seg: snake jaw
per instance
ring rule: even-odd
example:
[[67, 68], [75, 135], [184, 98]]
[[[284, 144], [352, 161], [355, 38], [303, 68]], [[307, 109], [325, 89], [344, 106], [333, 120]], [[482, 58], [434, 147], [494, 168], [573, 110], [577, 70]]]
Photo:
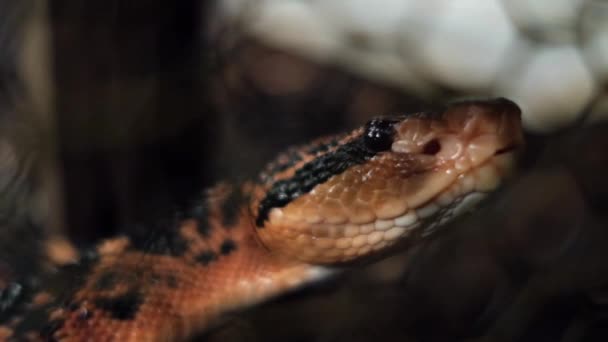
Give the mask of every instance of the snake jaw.
[[[500, 99], [491, 101], [472, 101], [453, 104], [439, 115], [422, 113], [393, 119], [378, 119], [344, 137], [338, 145], [290, 171], [292, 178], [281, 179], [259, 191], [262, 195], [268, 188], [280, 201], [270, 202], [267, 196], [254, 202], [253, 209], [266, 206], [267, 213], [256, 231], [261, 242], [271, 251], [310, 263], [329, 264], [356, 260], [385, 251], [389, 247], [409, 238], [428, 235], [454, 218], [469, 210], [489, 192], [495, 189], [512, 170], [517, 149], [523, 142], [519, 108], [510, 101]], [[306, 192], [301, 192], [300, 183], [314, 182]], [[281, 204], [269, 207], [268, 202]], [[298, 191], [287, 191], [292, 186]]]

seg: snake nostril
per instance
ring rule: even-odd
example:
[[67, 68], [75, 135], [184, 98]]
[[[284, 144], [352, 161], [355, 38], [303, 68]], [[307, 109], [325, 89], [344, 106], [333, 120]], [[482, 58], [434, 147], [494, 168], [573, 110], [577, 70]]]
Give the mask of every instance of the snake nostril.
[[430, 155], [436, 155], [441, 149], [441, 145], [438, 139], [432, 139], [424, 145], [422, 152], [423, 154]]

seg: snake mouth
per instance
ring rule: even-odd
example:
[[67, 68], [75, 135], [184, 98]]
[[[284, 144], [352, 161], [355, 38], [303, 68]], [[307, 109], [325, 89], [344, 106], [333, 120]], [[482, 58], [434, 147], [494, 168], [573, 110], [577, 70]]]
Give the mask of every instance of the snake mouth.
[[515, 153], [520, 147], [520, 145], [515, 143], [513, 144], [511, 144], [503, 148], [497, 150], [494, 154], [495, 156], [509, 153]]

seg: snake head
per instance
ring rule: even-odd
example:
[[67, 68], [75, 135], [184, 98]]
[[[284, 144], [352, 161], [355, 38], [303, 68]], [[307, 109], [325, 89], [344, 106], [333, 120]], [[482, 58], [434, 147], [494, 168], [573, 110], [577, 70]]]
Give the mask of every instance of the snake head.
[[251, 208], [260, 241], [271, 251], [312, 263], [327, 264], [351, 261], [383, 252], [400, 242], [429, 235], [439, 227], [472, 208], [488, 193], [497, 188], [503, 179], [512, 172], [516, 153], [523, 144], [520, 110], [514, 102], [504, 99], [472, 101], [454, 103], [440, 113], [419, 113], [391, 118], [378, 118], [345, 135], [319, 140], [310, 145], [294, 148], [281, 156], [266, 169], [255, 188]]

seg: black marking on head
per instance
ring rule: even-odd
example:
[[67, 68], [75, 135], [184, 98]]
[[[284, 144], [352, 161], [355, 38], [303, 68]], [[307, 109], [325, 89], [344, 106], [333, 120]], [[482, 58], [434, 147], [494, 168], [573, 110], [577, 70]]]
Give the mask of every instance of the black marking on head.
[[327, 141], [321, 141], [317, 143], [314, 143], [308, 146], [307, 150], [306, 148], [306, 153], [314, 155], [327, 152], [333, 148], [337, 147], [339, 143], [339, 139], [338, 137], [334, 137]]
[[295, 172], [294, 176], [288, 179], [278, 181], [272, 184], [265, 197], [259, 204], [256, 225], [259, 229], [263, 227], [271, 209], [277, 207], [283, 207], [300, 196], [307, 193], [317, 185], [326, 181], [333, 176], [342, 173], [351, 166], [364, 163], [372, 157], [378, 152], [369, 148], [365, 142], [365, 137], [362, 135], [339, 147], [335, 151], [324, 154], [307, 163]]
[[119, 320], [130, 320], [134, 318], [143, 302], [143, 298], [140, 292], [136, 290], [131, 290], [124, 294], [113, 298], [98, 298], [94, 300], [95, 306], [100, 309], [109, 312], [112, 318]]
[[112, 271], [109, 271], [105, 272], [100, 276], [99, 277], [95, 283], [94, 288], [101, 291], [106, 290], [111, 290], [117, 284], [120, 279], [120, 277], [118, 273]]
[[240, 212], [243, 204], [246, 200], [246, 198], [241, 191], [237, 188], [233, 188], [228, 196], [224, 200], [221, 206], [222, 223], [225, 228], [229, 228], [234, 226], [238, 221]]
[[302, 156], [299, 151], [299, 148], [290, 148], [278, 157], [276, 161], [270, 165], [268, 169], [265, 173], [267, 175], [271, 175], [282, 172], [292, 167], [296, 164], [302, 160]]
[[392, 145], [395, 132], [394, 126], [396, 121], [392, 119], [373, 119], [366, 124], [364, 136], [364, 140], [367, 147], [371, 150], [378, 152], [389, 150]]
[[204, 251], [195, 257], [195, 261], [205, 266], [214, 261], [218, 258], [217, 257], [216, 253], [210, 250], [206, 250], [208, 251]]
[[235, 242], [231, 239], [225, 239], [220, 247], [220, 251], [222, 255], [227, 255], [231, 253], [232, 251], [236, 250], [237, 246]]
[[262, 176], [262, 182], [272, 178], [272, 175], [283, 172], [292, 167], [303, 160], [303, 155], [316, 155], [321, 153], [325, 153], [339, 145], [340, 140], [344, 135], [340, 135], [330, 138], [332, 139], [319, 140], [304, 146], [291, 147], [277, 158], [268, 168]]

